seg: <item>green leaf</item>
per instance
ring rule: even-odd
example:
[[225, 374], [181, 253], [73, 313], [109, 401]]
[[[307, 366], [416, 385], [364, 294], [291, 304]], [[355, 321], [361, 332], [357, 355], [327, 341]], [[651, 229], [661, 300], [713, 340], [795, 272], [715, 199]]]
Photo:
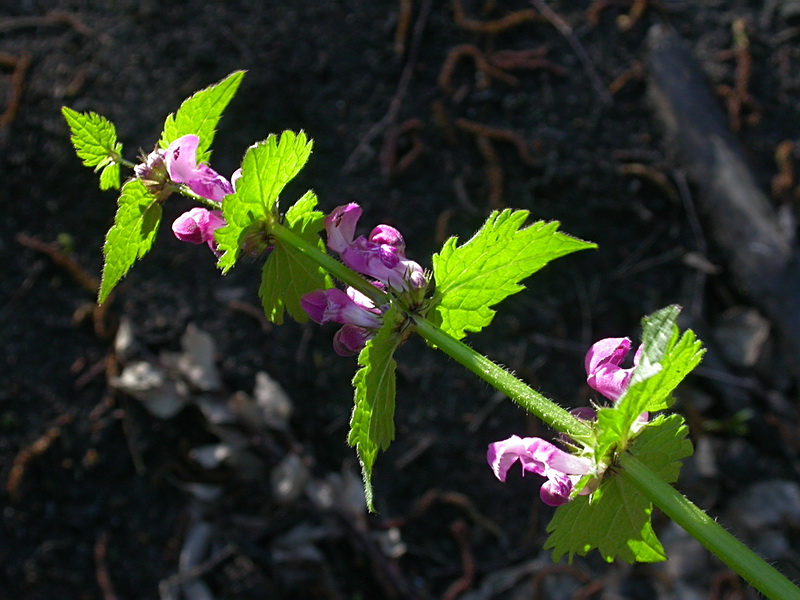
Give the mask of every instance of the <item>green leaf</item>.
[[123, 187], [113, 225], [106, 235], [104, 247], [104, 264], [101, 285], [98, 296], [98, 303], [102, 304], [119, 280], [126, 275], [136, 260], [144, 256], [152, 247], [161, 219], [162, 209], [156, 198], [148, 192], [141, 180], [133, 179], [126, 182]]
[[457, 238], [452, 237], [446, 241], [440, 253], [433, 255], [433, 268], [436, 285], [436, 292], [432, 302], [431, 318], [445, 331], [460, 340], [468, 331], [477, 332], [490, 323], [496, 311], [490, 307], [525, 288], [519, 283], [554, 259], [579, 250], [596, 246], [557, 231], [558, 222], [538, 222], [521, 229], [529, 215], [528, 211], [507, 209], [501, 212], [494, 211], [479, 231], [465, 244], [456, 247]]
[[71, 131], [71, 141], [76, 150], [78, 157], [82, 159], [84, 166], [94, 167], [95, 172], [100, 171], [100, 189], [118, 189], [120, 185], [120, 170], [118, 162], [122, 151], [122, 144], [118, 142], [114, 124], [105, 118], [92, 112], [88, 113], [80, 113], [64, 106], [61, 111]]
[[242, 175], [236, 184], [236, 193], [226, 197], [223, 203], [223, 215], [228, 225], [214, 232], [221, 252], [225, 253], [218, 260], [218, 265], [225, 273], [235, 264], [238, 254], [250, 234], [257, 235], [259, 228], [265, 236], [272, 220], [276, 218], [278, 196], [288, 182], [292, 180], [308, 160], [313, 144], [304, 134], [285, 131], [279, 138], [273, 134], [248, 149], [242, 162]]
[[[263, 268], [259, 294], [265, 314], [270, 321], [277, 324], [282, 324], [285, 309], [296, 321], [305, 322], [308, 318], [299, 301], [304, 294], [320, 289], [330, 288], [333, 284], [327, 272], [293, 246], [274, 240], [274, 247], [268, 256]], [[318, 234], [324, 227], [324, 214], [316, 210], [317, 199], [313, 191], [309, 191], [288, 210], [285, 216], [285, 226], [310, 244], [314, 245], [325, 253], [324, 242]]]
[[197, 135], [200, 140], [197, 151], [197, 164], [209, 161], [210, 149], [216, 130], [217, 125], [223, 112], [236, 93], [244, 75], [244, 71], [235, 71], [217, 83], [197, 92], [183, 102], [175, 114], [171, 114], [166, 118], [161, 138], [159, 143], [162, 148], [166, 148], [175, 140], [185, 135], [192, 134]]
[[[633, 484], [616, 473], [610, 472], [592, 496], [580, 496], [558, 508], [547, 528], [549, 535], [544, 548], [553, 550], [553, 559], [557, 561], [566, 554], [571, 562], [575, 554], [583, 556], [595, 547], [607, 563], [617, 558], [629, 563], [662, 561], [667, 557], [651, 526], [652, 504]], [[681, 460], [692, 453], [691, 443], [686, 439], [687, 430], [681, 415], [658, 418], [644, 428], [630, 448], [630, 452], [668, 483], [677, 480], [681, 465]]]
[[400, 341], [400, 337], [395, 331], [398, 310], [392, 307], [384, 315], [384, 322], [376, 337], [369, 341], [358, 357], [358, 362], [361, 367], [354, 376], [355, 402], [351, 418], [348, 443], [356, 448], [361, 465], [367, 504], [370, 510], [374, 510], [371, 477], [373, 467], [378, 451], [387, 449], [394, 437], [394, 419], [396, 384], [396, 363], [393, 358], [393, 354]]
[[660, 310], [642, 319], [642, 351], [638, 365], [634, 371], [629, 388], [616, 405], [598, 410], [598, 442], [596, 449], [599, 457], [614, 445], [624, 450], [633, 434], [631, 428], [643, 412], [653, 412], [667, 409], [673, 402], [672, 393], [678, 385], [700, 362], [704, 353], [702, 346], [690, 329], [680, 335], [676, 322], [681, 308], [674, 305]]

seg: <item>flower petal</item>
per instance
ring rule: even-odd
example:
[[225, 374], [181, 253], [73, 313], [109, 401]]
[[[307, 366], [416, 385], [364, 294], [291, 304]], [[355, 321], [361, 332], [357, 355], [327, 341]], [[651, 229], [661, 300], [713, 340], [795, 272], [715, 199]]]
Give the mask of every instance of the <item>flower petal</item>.
[[220, 211], [211, 211], [204, 208], [196, 207], [180, 215], [172, 224], [172, 230], [176, 237], [182, 241], [195, 244], [208, 243], [211, 245], [214, 241], [214, 231], [226, 224]]
[[607, 338], [599, 341], [592, 345], [585, 357], [585, 367], [587, 375], [591, 375], [599, 366], [609, 363], [616, 365], [621, 364], [631, 347], [631, 341], [627, 338]]
[[559, 506], [569, 502], [571, 493], [573, 489], [573, 483], [567, 476], [560, 474], [553, 474], [548, 479], [540, 488], [540, 499], [546, 504], [550, 506]]
[[362, 211], [358, 204], [351, 203], [335, 208], [325, 219], [325, 225], [327, 236], [327, 244], [330, 249], [340, 254], [346, 250], [353, 242], [357, 223], [362, 213]]
[[333, 347], [335, 352], [340, 356], [351, 356], [359, 353], [364, 347], [369, 339], [375, 336], [375, 332], [364, 328], [347, 324], [338, 330], [334, 336], [333, 341]]

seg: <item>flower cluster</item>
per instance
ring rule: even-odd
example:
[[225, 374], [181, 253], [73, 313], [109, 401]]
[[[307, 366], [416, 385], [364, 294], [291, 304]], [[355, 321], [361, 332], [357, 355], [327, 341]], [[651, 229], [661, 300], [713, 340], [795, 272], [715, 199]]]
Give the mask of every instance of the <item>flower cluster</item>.
[[[344, 264], [355, 271], [366, 276], [377, 288], [400, 295], [424, 293], [427, 286], [427, 279], [421, 265], [406, 258], [404, 238], [398, 230], [388, 225], [378, 225], [366, 236], [355, 236], [357, 224], [363, 211], [356, 203], [336, 207], [325, 219], [325, 225], [328, 247], [338, 254]], [[337, 289], [319, 290], [305, 295], [301, 300], [301, 305], [311, 319], [318, 323], [335, 322], [344, 325], [334, 336], [334, 351], [343, 356], [357, 354], [374, 335], [381, 325], [384, 307], [377, 307], [367, 296], [348, 286], [344, 291]]]
[[[206, 164], [197, 164], [197, 149], [200, 141], [197, 135], [185, 135], [173, 141], [166, 149], [157, 149], [152, 152], [134, 169], [137, 177], [141, 179], [150, 192], [160, 196], [168, 192], [171, 184], [184, 184], [195, 194], [216, 203], [221, 203], [225, 196], [234, 193], [234, 184], [242, 172], [237, 169], [230, 182]], [[198, 207], [185, 212], [174, 221], [172, 227], [175, 236], [182, 241], [197, 244], [206, 243], [216, 254], [215, 230], [225, 225], [221, 211]]]
[[[584, 475], [593, 474], [595, 467], [590, 459], [566, 453], [549, 442], [539, 438], [523, 438], [513, 435], [508, 439], [490, 444], [487, 453], [487, 460], [499, 480], [505, 481], [507, 472], [516, 461], [520, 462], [523, 472], [529, 471], [548, 478], [539, 491], [542, 502], [551, 506], [558, 506], [570, 500], [576, 483]], [[635, 353], [632, 368], [620, 367], [632, 347], [628, 338], [607, 338], [599, 341], [592, 346], [585, 357], [585, 366], [588, 385], [613, 402], [619, 400], [629, 387], [632, 375], [641, 358], [642, 346]], [[582, 407], [572, 411], [575, 417], [585, 420], [592, 420], [597, 415], [592, 408]], [[580, 490], [579, 494], [589, 494], [596, 487], [591, 483]], [[639, 418], [638, 427], [644, 426], [650, 416], [644, 412]]]

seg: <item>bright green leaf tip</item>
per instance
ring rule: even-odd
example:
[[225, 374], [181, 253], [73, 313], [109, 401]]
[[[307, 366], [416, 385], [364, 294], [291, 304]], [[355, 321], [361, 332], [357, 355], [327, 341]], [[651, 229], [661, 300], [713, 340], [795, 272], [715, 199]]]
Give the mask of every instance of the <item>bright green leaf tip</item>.
[[246, 71], [235, 71], [217, 83], [197, 92], [183, 102], [175, 114], [171, 114], [166, 118], [163, 131], [159, 142], [160, 148], [167, 148], [169, 144], [182, 136], [192, 134], [197, 135], [200, 139], [197, 151], [197, 163], [207, 162], [211, 154], [210, 150], [216, 131], [217, 126], [224, 110], [235, 95]]
[[483, 226], [473, 237], [461, 246], [457, 246], [457, 239], [452, 237], [446, 241], [441, 251], [433, 256], [433, 268], [436, 287], [430, 318], [446, 332], [459, 340], [468, 333], [479, 331], [490, 323], [495, 313], [491, 307], [525, 288], [521, 282], [554, 259], [576, 251], [596, 247], [595, 245], [559, 232], [557, 222], [539, 222], [523, 227], [529, 215], [528, 210], [507, 210], [492, 212]]
[[247, 242], [247, 236], [261, 228], [267, 236], [270, 224], [276, 220], [278, 198], [285, 185], [294, 178], [307, 161], [314, 145], [302, 131], [298, 133], [286, 131], [279, 137], [273, 134], [247, 149], [242, 164], [242, 175], [236, 185], [236, 193], [226, 198], [223, 203], [223, 215], [228, 225], [216, 231], [215, 236], [222, 254], [217, 265], [225, 273], [234, 265], [242, 248]]
[[371, 480], [373, 467], [379, 451], [387, 449], [394, 438], [394, 420], [396, 385], [396, 363], [392, 357], [400, 341], [400, 337], [395, 331], [400, 313], [393, 306], [383, 316], [384, 322], [376, 337], [369, 341], [358, 357], [359, 369], [353, 378], [354, 394], [354, 408], [351, 416], [348, 443], [356, 448], [361, 465], [366, 499], [368, 508], [374, 510], [373, 493]]
[[105, 118], [92, 112], [88, 113], [80, 113], [64, 105], [61, 111], [71, 131], [71, 141], [76, 150], [78, 156], [85, 166], [93, 167], [95, 171], [100, 171], [100, 189], [118, 189], [120, 185], [120, 170], [118, 162], [122, 151], [122, 144], [118, 142], [114, 124]]
[[151, 249], [160, 223], [162, 211], [160, 204], [154, 196], [150, 194], [139, 179], [128, 180], [123, 187], [113, 225], [107, 234], [104, 246], [104, 264], [101, 284], [98, 296], [98, 303], [102, 304], [119, 281], [126, 275], [137, 259], [141, 258]]

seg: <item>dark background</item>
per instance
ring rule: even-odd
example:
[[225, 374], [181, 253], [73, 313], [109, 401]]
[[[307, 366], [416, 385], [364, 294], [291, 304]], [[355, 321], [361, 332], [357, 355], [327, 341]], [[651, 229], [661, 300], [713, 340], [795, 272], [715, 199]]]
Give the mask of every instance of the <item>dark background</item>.
[[[245, 261], [221, 278], [207, 249], [180, 243], [165, 228], [151, 253], [135, 266], [104, 314], [92, 313], [93, 296], [65, 263], [99, 277], [103, 238], [114, 217], [114, 194], [97, 190], [96, 177], [75, 158], [59, 107], [98, 112], [115, 122], [128, 159], [153, 148], [166, 115], [187, 96], [240, 68], [248, 72], [215, 137], [213, 167], [229, 176], [248, 146], [273, 131], [304, 129], [315, 142], [311, 161], [283, 195], [287, 204], [312, 186], [324, 211], [349, 201], [362, 204], [364, 230], [383, 221], [403, 230], [411, 257], [429, 268], [431, 255], [449, 234], [467, 238], [494, 207], [525, 208], [537, 219], [559, 220], [564, 231], [599, 244], [599, 250], [561, 259], [530, 280], [526, 291], [503, 303], [492, 327], [468, 341], [565, 406], [587, 405], [595, 396], [584, 384], [583, 355], [594, 339], [637, 334], [640, 317], [673, 302], [685, 305], [685, 325], [694, 327], [711, 348], [703, 370], [680, 387], [677, 408], [687, 417], [698, 452], [678, 487], [747, 538], [768, 523], [775, 535], [754, 541], [790, 576], [798, 576], [797, 390], [774, 323], [763, 345], [723, 337], [736, 314], [760, 302], [735, 282], [704, 218], [696, 180], [680, 188], [690, 156], [677, 155], [649, 98], [647, 31], [655, 24], [668, 24], [685, 38], [770, 204], [793, 230], [797, 204], [794, 182], [775, 187], [777, 147], [796, 139], [800, 125], [800, 21], [791, 2], [700, 1], [550, 2], [551, 9], [573, 30], [569, 38], [546, 19], [526, 17], [531, 5], [521, 0], [463, 2], [466, 23], [449, 2], [399, 2], [357, 0], [284, 2], [24, 1], [0, 3], [0, 109], [10, 107], [0, 121], [0, 250], [3, 257], [0, 320], [4, 343], [0, 373], [0, 597], [19, 599], [159, 598], [159, 583], [179, 570], [179, 553], [198, 520], [212, 526], [202, 580], [215, 598], [397, 598], [742, 597], [741, 583], [678, 537], [670, 563], [661, 567], [605, 565], [593, 554], [569, 567], [554, 568], [541, 548], [550, 511], [539, 503], [535, 477], [497, 482], [484, 462], [485, 444], [515, 434], [550, 436], [546, 429], [440, 354], [414, 339], [398, 353], [397, 441], [375, 466], [377, 516], [322, 509], [306, 497], [279, 502], [269, 476], [289, 453], [300, 457], [314, 480], [358, 470], [353, 451], [345, 445], [354, 363], [329, 350], [334, 328], [292, 323], [270, 328], [257, 317], [260, 260]], [[264, 475], [245, 482], [236, 468], [203, 469], [188, 456], [191, 449], [219, 438], [193, 403], [171, 419], [158, 419], [108, 384], [122, 366], [112, 347], [115, 326], [129, 318], [143, 356], [177, 350], [190, 322], [213, 336], [224, 388], [219, 397], [253, 389], [256, 373], [265, 370], [286, 389], [295, 407], [289, 430], [247, 435]], [[524, 66], [494, 77], [479, 72], [471, 56], [534, 49]], [[760, 348], [755, 364], [739, 365], [724, 347]], [[449, 88], [441, 73], [454, 47], [471, 44], [452, 71]], [[515, 133], [524, 150], [483, 128], [483, 140], [470, 122]], [[511, 18], [495, 33], [475, 31], [469, 21]], [[214, 502], [199, 499], [189, 484], [206, 483], [222, 493]], [[165, 225], [191, 205], [173, 197], [165, 207]], [[405, 544], [392, 559], [377, 544], [392, 534]], [[740, 18], [749, 46], [736, 56], [733, 24]], [[723, 90], [738, 90], [740, 121]], [[763, 521], [741, 524], [760, 510], [774, 510]], [[797, 162], [793, 147], [785, 146], [784, 166]]]

